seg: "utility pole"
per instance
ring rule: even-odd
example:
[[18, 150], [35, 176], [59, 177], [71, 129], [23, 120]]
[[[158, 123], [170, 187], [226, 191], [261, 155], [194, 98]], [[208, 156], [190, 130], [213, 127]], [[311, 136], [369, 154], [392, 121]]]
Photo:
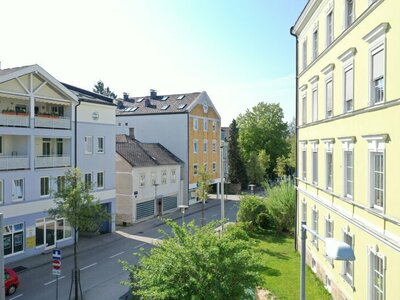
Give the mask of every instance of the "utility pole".
[[221, 141], [220, 152], [220, 169], [221, 187], [221, 220], [222, 224], [221, 225], [222, 230], [224, 229], [223, 224], [224, 218], [225, 218], [224, 199], [224, 168], [223, 163], [224, 141]]

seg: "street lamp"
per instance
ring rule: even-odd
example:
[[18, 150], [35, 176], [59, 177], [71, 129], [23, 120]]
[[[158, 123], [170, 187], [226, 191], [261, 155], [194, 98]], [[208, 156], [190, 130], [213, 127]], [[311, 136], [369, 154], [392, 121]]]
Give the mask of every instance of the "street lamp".
[[220, 169], [221, 187], [221, 220], [222, 232], [223, 230], [223, 222], [225, 217], [224, 198], [224, 168], [223, 159], [224, 145], [224, 141], [221, 141], [220, 150]]
[[184, 224], [184, 218], [185, 210], [188, 209], [189, 206], [185, 205], [179, 205], [180, 210], [181, 208], [182, 218], [182, 227]]
[[325, 249], [327, 257], [334, 260], [349, 261], [355, 261], [355, 256], [353, 250], [347, 243], [330, 238], [324, 238], [319, 235], [314, 231], [308, 228], [305, 221], [301, 221], [301, 258], [300, 281], [300, 300], [305, 300], [305, 276], [306, 254], [306, 247], [307, 231], [311, 233], [321, 240], [325, 243]]

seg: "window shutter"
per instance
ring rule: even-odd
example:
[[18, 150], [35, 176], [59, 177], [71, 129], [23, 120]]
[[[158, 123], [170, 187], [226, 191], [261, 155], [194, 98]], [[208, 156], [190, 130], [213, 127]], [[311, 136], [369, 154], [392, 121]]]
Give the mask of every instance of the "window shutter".
[[381, 50], [372, 56], [373, 70], [372, 69], [373, 75], [373, 80], [384, 76], [384, 51], [383, 49]]

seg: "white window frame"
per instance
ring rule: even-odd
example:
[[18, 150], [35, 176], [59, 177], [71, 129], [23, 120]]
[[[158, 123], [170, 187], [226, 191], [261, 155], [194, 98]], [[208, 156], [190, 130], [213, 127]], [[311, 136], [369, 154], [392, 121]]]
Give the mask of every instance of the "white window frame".
[[66, 179], [65, 175], [60, 175], [56, 177], [58, 178], [56, 180], [57, 188], [57, 192], [62, 192], [63, 189], [65, 189], [65, 179]]
[[[345, 30], [351, 26], [354, 22], [356, 18], [355, 15], [355, 1], [353, 0], [344, 0], [344, 7], [345, 11], [344, 12], [344, 30]], [[349, 8], [349, 1], [353, 2], [352, 3], [352, 12], [351, 17], [349, 14], [348, 16]]]
[[216, 121], [212, 121], [212, 131], [215, 132], [216, 132], [217, 122]]
[[[332, 43], [334, 40], [334, 15], [333, 6], [333, 2], [332, 0], [329, 4], [329, 6], [326, 12], [326, 47], [329, 47]], [[330, 25], [329, 23], [329, 17], [331, 21]]]
[[[327, 150], [326, 153], [326, 189], [332, 191], [333, 189], [333, 151], [331, 150]], [[328, 157], [330, 156], [331, 158], [331, 163], [330, 161], [331, 166], [329, 166], [329, 162]], [[329, 172], [330, 169], [330, 174]]]
[[[320, 71], [325, 75], [325, 117], [328, 118], [332, 118], [334, 114], [334, 97], [333, 72], [334, 68], [335, 70], [335, 66], [334, 64], [330, 64]], [[331, 84], [331, 88], [330, 95], [328, 92], [328, 84]]]
[[199, 121], [198, 123], [198, 118], [193, 118], [193, 129], [194, 131], [198, 131], [198, 125]]
[[307, 203], [303, 197], [302, 204], [302, 218], [301, 220], [306, 222], [307, 225]]
[[319, 37], [319, 33], [318, 26], [316, 26], [316, 27], [313, 31], [312, 38], [313, 36], [313, 60], [315, 60], [318, 56], [319, 52], [318, 51]]
[[329, 214], [325, 217], [325, 238], [333, 238], [334, 236], [334, 224], [333, 220]]
[[301, 106], [302, 112], [301, 110], [302, 121], [301, 125], [306, 125], [307, 123], [307, 84], [305, 84], [300, 88], [301, 100], [301, 105], [299, 105], [299, 107]]
[[[342, 72], [343, 80], [342, 82], [343, 86], [343, 113], [348, 113], [354, 111], [355, 107], [355, 88], [354, 90], [355, 82], [354, 57], [356, 50], [355, 48], [354, 48], [350, 48], [338, 57], [338, 59], [342, 61], [343, 73]], [[353, 79], [352, 77], [353, 82], [352, 97], [352, 102], [351, 109], [347, 109], [346, 89], [347, 86], [346, 81], [346, 73], [352, 70], [353, 74]]]
[[146, 181], [146, 174], [144, 173], [140, 173], [139, 176], [139, 187], [145, 187]]
[[[353, 288], [354, 284], [354, 261], [343, 261], [342, 268], [342, 275], [346, 282], [348, 282]], [[342, 232], [343, 234], [343, 242], [347, 243], [354, 251], [354, 244], [355, 246], [354, 240], [355, 238], [353, 233], [351, 233], [349, 227], [345, 227], [347, 228], [343, 228]], [[346, 242], [346, 236], [351, 237], [351, 245]], [[348, 269], [350, 265], [351, 267], [351, 272], [348, 272]]]
[[[22, 221], [22, 223], [17, 223], [3, 226], [3, 240], [5, 235], [11, 235], [11, 245], [12, 253], [6, 255], [5, 253], [4, 256], [5, 257], [10, 257], [17, 254], [24, 253], [25, 249], [25, 235], [24, 233], [25, 229], [25, 225]], [[22, 232], [22, 250], [18, 251], [19, 252], [14, 252], [15, 240], [15, 234], [20, 233]], [[18, 225], [22, 225], [22, 229], [15, 230], [17, 229], [14, 228]], [[9, 229], [7, 232], [6, 228], [10, 228]]]
[[[44, 177], [40, 177], [40, 196], [41, 198], [45, 197], [49, 197], [50, 195], [50, 177], [48, 176], [42, 176]], [[46, 180], [47, 182], [47, 192], [48, 193], [42, 194], [42, 184], [46, 184]], [[45, 190], [46, 188], [46, 187], [43, 187]], [[41, 181], [44, 180], [43, 182]]]
[[305, 70], [307, 67], [307, 39], [304, 39], [302, 43], [302, 70]]
[[205, 139], [203, 141], [203, 153], [208, 153], [208, 141], [209, 140]]
[[163, 185], [167, 184], [167, 170], [165, 169], [166, 170], [161, 170], [161, 184], [165, 184]]
[[315, 141], [311, 141], [311, 154], [312, 172], [312, 184], [317, 185], [318, 185], [318, 179], [319, 174], [318, 169], [319, 168], [318, 163], [319, 158], [318, 153], [318, 144], [319, 144], [318, 140], [313, 140]]
[[[103, 171], [99, 171], [101, 172], [97, 172], [96, 177], [96, 183], [97, 189], [104, 189], [105, 187], [105, 172]], [[102, 174], [102, 186], [99, 185], [99, 174]]]
[[[367, 300], [373, 300], [378, 299], [375, 297], [377, 290], [380, 292], [381, 296], [379, 299], [385, 299], [386, 293], [386, 271], [387, 265], [386, 256], [379, 252], [378, 246], [368, 247], [368, 287]], [[377, 260], [380, 260], [381, 270], [377, 270]], [[381, 290], [375, 283], [380, 282], [382, 286]], [[375, 276], [381, 277], [381, 280], [376, 280]]]
[[[345, 138], [340, 138], [341, 142], [342, 142], [343, 158], [343, 196], [348, 199], [352, 200], [354, 196], [354, 145], [355, 137], [347, 137]], [[349, 191], [347, 187], [348, 185], [347, 184], [349, 180], [347, 173], [349, 166], [348, 168], [348, 163], [346, 155], [347, 151], [348, 152], [352, 153], [352, 163], [350, 168], [351, 170], [351, 193], [349, 193]]]
[[199, 140], [195, 139], [193, 141], [193, 153], [198, 153], [198, 147], [199, 149], [198, 145], [199, 147], [198, 141]]
[[[92, 189], [93, 187], [93, 177], [92, 172], [88, 172], [84, 174], [84, 183], [86, 187], [87, 185], [89, 189]], [[87, 176], [90, 177], [90, 182], [87, 182]]]
[[312, 213], [311, 228], [316, 234], [314, 234], [312, 232], [311, 237], [311, 242], [318, 250], [318, 236], [317, 238], [318, 230], [318, 224], [319, 214], [318, 210], [315, 205], [314, 206], [312, 209]]
[[317, 75], [315, 76], [313, 76], [309, 81], [309, 82], [311, 85], [311, 91], [312, 89], [311, 96], [312, 116], [311, 115], [312, 122], [314, 122], [318, 121], [318, 84], [319, 76]]
[[300, 142], [301, 146], [302, 160], [302, 178], [305, 182], [307, 179], [307, 142], [303, 141], [304, 142]]
[[84, 148], [85, 154], [92, 154], [93, 152], [93, 136], [85, 136], [84, 139]]
[[208, 119], [203, 119], [203, 131], [206, 132], [208, 131]]
[[[97, 153], [102, 154], [106, 153], [105, 152], [105, 137], [103, 136], [99, 137], [97, 137]], [[100, 146], [100, 140], [102, 140], [102, 149]]]
[[[12, 184], [12, 202], [17, 202], [22, 201], [24, 200], [25, 188], [25, 183], [24, 178], [15, 178], [17, 179], [13, 179]], [[17, 187], [21, 186], [21, 191], [20, 195], [18, 194], [13, 193], [17, 191]], [[16, 183], [17, 181], [23, 183], [20, 185], [16, 185]]]

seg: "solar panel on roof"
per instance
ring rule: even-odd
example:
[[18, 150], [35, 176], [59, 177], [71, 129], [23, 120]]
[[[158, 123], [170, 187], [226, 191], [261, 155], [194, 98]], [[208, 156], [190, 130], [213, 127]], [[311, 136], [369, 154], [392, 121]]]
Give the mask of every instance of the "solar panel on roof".
[[143, 101], [145, 99], [143, 98], [139, 98], [137, 101], [137, 103], [139, 103]]
[[132, 111], [133, 112], [137, 110], [138, 108], [139, 107], [134, 107]]
[[169, 98], [169, 96], [165, 96], [160, 100], [165, 101]]
[[179, 95], [181, 96], [177, 97], [177, 100], [181, 100], [186, 96], [184, 95]]
[[161, 109], [161, 110], [165, 110], [169, 108], [170, 105], [164, 105]]
[[186, 107], [186, 104], [182, 104], [178, 106], [178, 109], [182, 109]]

